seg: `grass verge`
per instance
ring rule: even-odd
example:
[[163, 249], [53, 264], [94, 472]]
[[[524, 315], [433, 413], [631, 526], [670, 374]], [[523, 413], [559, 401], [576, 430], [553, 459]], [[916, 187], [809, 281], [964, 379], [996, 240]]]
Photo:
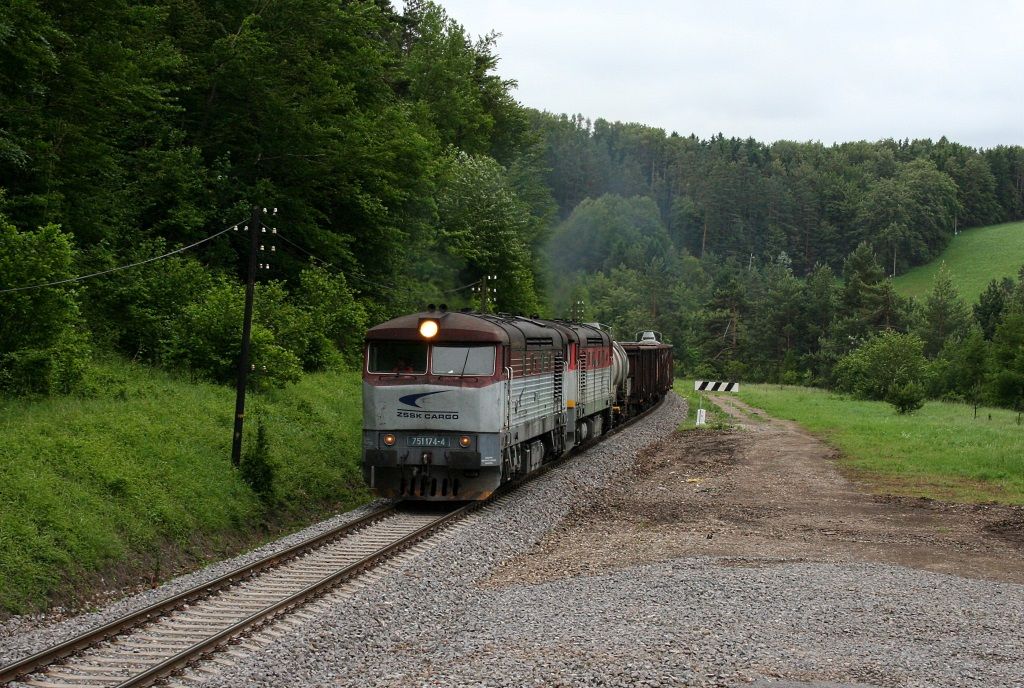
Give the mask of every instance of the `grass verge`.
[[235, 391], [226, 387], [190, 381], [157, 370], [120, 361], [107, 361], [92, 367], [85, 397], [0, 400], [0, 611], [17, 613], [86, 599], [85, 588], [163, 578], [174, 563], [194, 562], [261, 541], [270, 532], [280, 532], [336, 510], [348, 509], [368, 499], [357, 467], [361, 420], [359, 373], [323, 373], [306, 376], [299, 384], [248, 399], [245, 443], [251, 447], [258, 423], [265, 424], [273, 477], [272, 492], [258, 497], [229, 462]]
[[855, 400], [819, 389], [770, 385], [745, 385], [740, 394], [741, 399], [775, 417], [794, 421], [818, 435], [843, 452], [843, 464], [883, 492], [964, 502], [996, 502], [1024, 505], [1024, 426], [1017, 424], [1017, 413], [1001, 409], [980, 409], [976, 420], [969, 405], [929, 402], [915, 414], [900, 416], [886, 403]]
[[958, 291], [968, 304], [974, 303], [991, 280], [1006, 277], [1015, 277], [1024, 262], [1024, 221], [969, 229], [954, 237], [947, 248], [937, 259], [908, 271], [894, 280], [894, 286], [900, 294], [921, 299], [932, 289], [935, 277], [942, 262], [946, 263]]
[[716, 405], [704, 394], [694, 390], [694, 379], [676, 379], [672, 389], [680, 396], [687, 400], [687, 414], [679, 426], [680, 430], [702, 429], [696, 425], [697, 408], [703, 408], [707, 410], [707, 416], [706, 425], [702, 428], [716, 430], [730, 427], [729, 416]]

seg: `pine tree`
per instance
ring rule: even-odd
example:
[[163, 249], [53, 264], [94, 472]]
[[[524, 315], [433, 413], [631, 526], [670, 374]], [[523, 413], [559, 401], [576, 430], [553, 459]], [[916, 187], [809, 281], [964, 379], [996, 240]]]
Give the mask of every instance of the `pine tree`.
[[973, 306], [973, 314], [986, 340], [992, 339], [998, 326], [1005, 316], [1007, 295], [1005, 288], [995, 280], [991, 280], [986, 288], [979, 297], [978, 303]]
[[932, 290], [926, 298], [923, 314], [924, 318], [921, 329], [921, 336], [925, 344], [924, 349], [926, 356], [935, 357], [949, 340], [958, 341], [967, 331], [969, 320], [968, 308], [956, 291], [948, 268], [943, 261], [936, 276]]

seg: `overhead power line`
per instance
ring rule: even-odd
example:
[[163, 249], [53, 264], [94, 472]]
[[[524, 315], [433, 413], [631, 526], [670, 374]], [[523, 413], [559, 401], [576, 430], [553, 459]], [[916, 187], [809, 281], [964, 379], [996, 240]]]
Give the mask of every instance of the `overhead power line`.
[[77, 282], [150, 263], [184, 252], [216, 238], [238, 227], [237, 222], [216, 233], [186, 246], [171, 251], [164, 254], [140, 261], [89, 274], [41, 284], [10, 288], [0, 290], [0, 294], [22, 291], [32, 290]]
[[473, 282], [454, 288], [443, 291], [442, 294], [448, 294], [457, 292], [479, 285], [483, 282], [483, 277]]
[[322, 259], [297, 243], [289, 239], [278, 231], [277, 236], [295, 248], [296, 248], [312, 258], [328, 267], [334, 267], [334, 264]]
[[362, 287], [389, 286], [387, 287], [398, 288], [398, 284], [386, 280], [370, 281], [359, 275], [350, 273], [341, 273], [340, 269], [331, 262], [325, 260], [296, 242], [290, 239], [278, 230], [277, 236], [290, 245], [308, 256], [325, 267], [334, 269], [339, 274], [343, 274], [347, 283], [351, 285], [362, 285]]

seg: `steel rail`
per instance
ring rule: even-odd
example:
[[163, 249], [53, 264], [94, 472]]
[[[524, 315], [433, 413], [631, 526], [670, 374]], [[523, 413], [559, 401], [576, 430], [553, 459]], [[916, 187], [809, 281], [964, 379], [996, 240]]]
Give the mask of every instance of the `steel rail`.
[[391, 515], [396, 512], [396, 505], [392, 504], [321, 534], [224, 574], [215, 579], [189, 589], [76, 636], [50, 648], [43, 650], [0, 669], [0, 684], [5, 684], [82, 650], [97, 644], [157, 617], [162, 616], [186, 604], [213, 594], [290, 560]]

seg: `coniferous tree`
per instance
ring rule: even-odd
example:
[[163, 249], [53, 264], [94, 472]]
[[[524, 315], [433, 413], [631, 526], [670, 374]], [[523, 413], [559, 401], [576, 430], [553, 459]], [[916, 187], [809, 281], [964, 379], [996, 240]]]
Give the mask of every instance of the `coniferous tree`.
[[997, 280], [991, 280], [979, 297], [979, 301], [973, 307], [973, 315], [986, 341], [992, 339], [998, 326], [1002, 321], [1006, 310], [1007, 290]]
[[969, 324], [969, 313], [966, 305], [956, 292], [948, 267], [943, 263], [940, 267], [935, 279], [933, 287], [925, 300], [920, 336], [924, 342], [924, 351], [927, 356], [932, 357], [936, 356], [948, 342], [957, 342], [966, 334]]

